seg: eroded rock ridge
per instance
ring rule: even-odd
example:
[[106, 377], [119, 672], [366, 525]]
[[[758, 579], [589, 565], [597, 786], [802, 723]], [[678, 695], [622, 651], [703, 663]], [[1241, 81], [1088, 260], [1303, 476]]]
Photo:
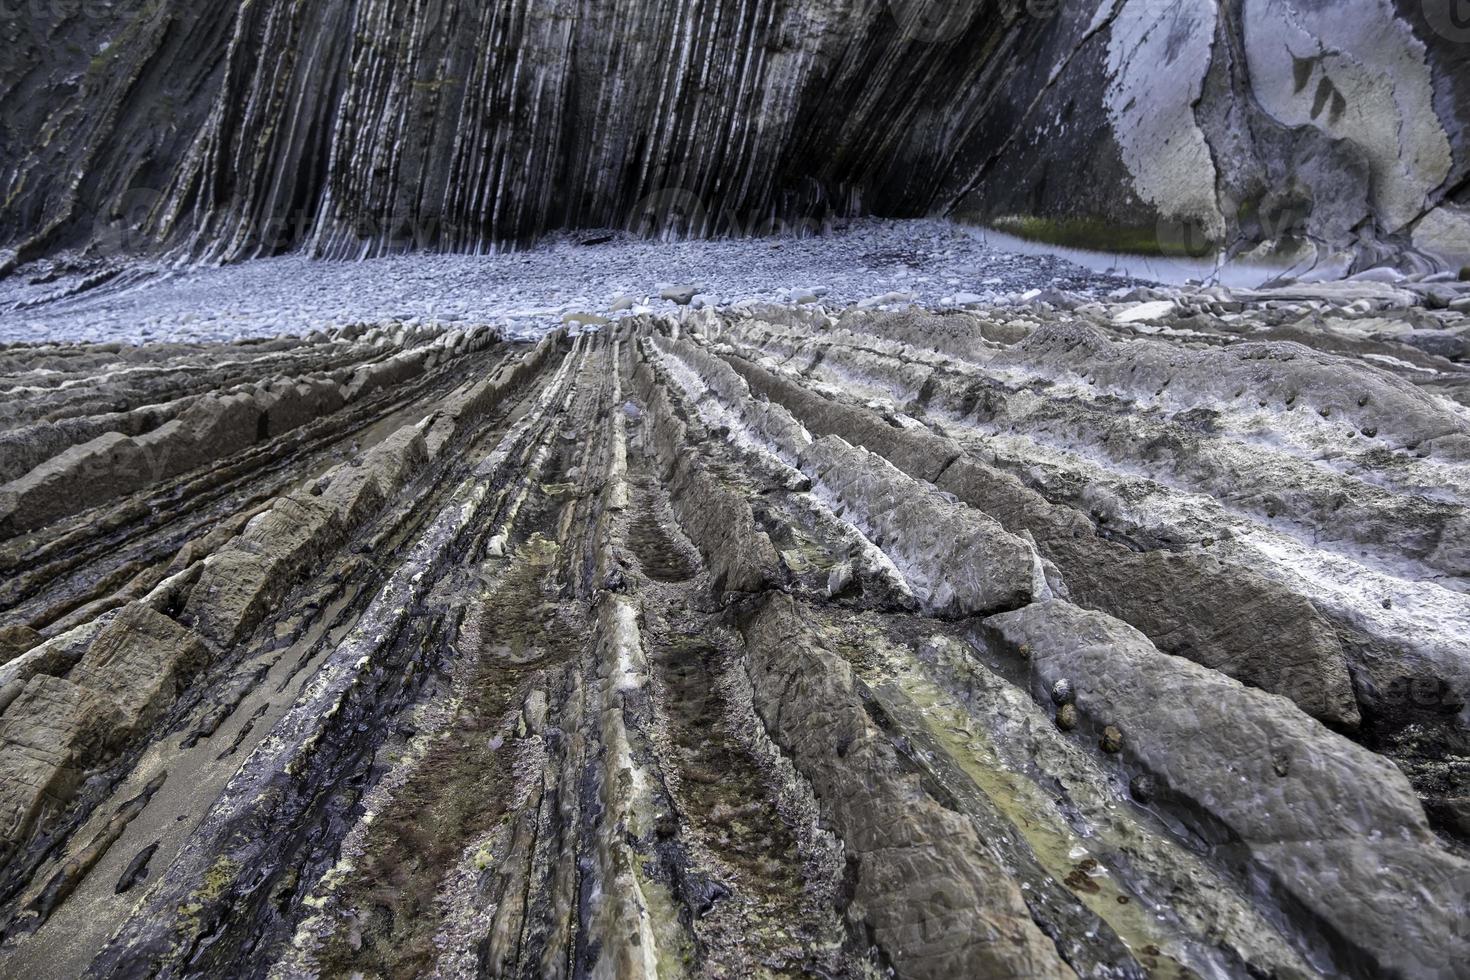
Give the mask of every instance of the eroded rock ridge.
[[0, 968], [9, 975], [874, 976], [1457, 976], [1466, 959], [1470, 633], [1470, 424], [1453, 371], [1421, 368], [1360, 329], [1306, 331], [1271, 304], [1239, 299], [1232, 314], [1197, 296], [1144, 319], [1126, 304], [938, 313], [769, 308], [640, 317], [597, 330], [508, 344], [490, 327], [376, 324], [236, 345], [19, 345], [0, 352], [7, 469], [1, 489]]

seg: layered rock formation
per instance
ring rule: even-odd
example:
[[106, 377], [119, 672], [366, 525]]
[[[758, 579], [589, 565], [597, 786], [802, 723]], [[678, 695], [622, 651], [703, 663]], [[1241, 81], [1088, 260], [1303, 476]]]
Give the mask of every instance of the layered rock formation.
[[0, 353], [7, 452], [0, 596], [0, 972], [18, 976], [748, 976], [1457, 976], [1467, 956], [1470, 573], [1470, 389], [1447, 361], [1390, 338], [1401, 311], [1292, 313], [1289, 301], [1196, 294], [1175, 301], [941, 314], [780, 308], [635, 318], [599, 331], [512, 345], [488, 329], [377, 324], [242, 345], [17, 346]]
[[409, 248], [475, 250], [559, 227], [628, 227], [654, 234], [759, 233], [853, 214], [954, 214], [1049, 239], [1122, 251], [1286, 250], [1351, 246], [1365, 264], [1419, 250], [1455, 267], [1470, 260], [1467, 30], [1448, 5], [1407, 0], [1229, 0], [941, 3], [936, 0], [758, 0], [736, 3], [449, 0], [418, 4], [207, 0], [77, 1], [28, 6], [1, 23], [0, 100], [7, 106], [0, 149], [0, 243], [11, 246], [1, 269], [68, 245], [101, 251], [179, 249], [190, 255], [236, 259], [306, 246], [323, 255], [352, 256]]

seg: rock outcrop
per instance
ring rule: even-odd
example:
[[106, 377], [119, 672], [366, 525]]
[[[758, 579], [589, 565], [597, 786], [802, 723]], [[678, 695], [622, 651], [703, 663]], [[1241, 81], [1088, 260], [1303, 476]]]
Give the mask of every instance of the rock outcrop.
[[856, 212], [892, 216], [949, 213], [1057, 241], [1130, 252], [1352, 248], [1364, 264], [1398, 258], [1411, 267], [1469, 260], [1470, 88], [1464, 29], [1444, 2], [1353, 0], [1349, 8], [1299, 0], [1241, 0], [943, 3], [932, 0], [768, 0], [744, 5], [518, 0], [407, 7], [378, 2], [122, 0], [45, 6], [1, 25], [0, 98], [7, 105], [0, 148], [0, 244], [10, 248], [0, 270], [66, 246], [243, 258], [304, 246], [319, 254], [350, 257], [419, 247], [471, 251], [562, 227], [623, 227], [650, 234], [743, 234], [809, 227]]
[[[1283, 299], [1187, 294], [938, 314], [792, 307], [642, 316], [515, 343], [487, 326], [351, 325], [302, 340], [128, 348], [20, 344], [0, 351], [5, 433], [26, 455], [11, 466], [0, 570], [0, 971], [9, 976], [821, 975], [839, 977], [1458, 976], [1466, 959], [1470, 772], [1464, 374], [1393, 337], [1403, 309], [1289, 311]], [[135, 467], [138, 444], [170, 447], [167, 466]], [[1423, 329], [1454, 329], [1459, 313], [1418, 311]]]

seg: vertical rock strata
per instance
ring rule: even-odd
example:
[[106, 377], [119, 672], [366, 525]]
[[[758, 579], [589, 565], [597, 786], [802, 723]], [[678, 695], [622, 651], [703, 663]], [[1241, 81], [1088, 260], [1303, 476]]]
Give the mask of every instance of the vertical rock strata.
[[1466, 957], [1467, 840], [1466, 415], [1459, 405], [1353, 352], [1274, 341], [1226, 344], [1035, 308], [1027, 313], [702, 312], [511, 344], [490, 329], [361, 324], [308, 340], [130, 348], [120, 369], [98, 370], [99, 348], [33, 346], [0, 351], [8, 446], [0, 683], [0, 972], [20, 976], [396, 975], [679, 976], [1457, 976]]
[[1442, 2], [1353, 0], [1349, 9], [1298, 0], [1105, 0], [1076, 4], [1036, 0], [954, 5], [927, 0], [758, 0], [699, 3], [567, 0], [469, 2], [121, 0], [44, 6], [1, 21], [0, 271], [62, 247], [91, 245], [101, 252], [176, 249], [200, 257], [238, 259], [304, 246], [320, 254], [347, 257], [413, 248], [473, 251], [563, 227], [623, 227], [647, 234], [754, 234], [860, 212], [894, 216], [952, 213], [1055, 241], [1119, 251], [1295, 250], [1308, 245], [1352, 248], [1367, 262], [1415, 249], [1451, 264], [1470, 260], [1465, 129], [1470, 113], [1465, 32]]

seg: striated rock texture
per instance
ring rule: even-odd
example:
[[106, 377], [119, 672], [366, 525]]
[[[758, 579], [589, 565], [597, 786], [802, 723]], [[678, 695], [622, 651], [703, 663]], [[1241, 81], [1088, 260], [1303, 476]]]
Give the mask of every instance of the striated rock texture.
[[[781, 307], [636, 317], [590, 332], [511, 344], [487, 326], [384, 322], [235, 345], [17, 345], [0, 352], [8, 483], [0, 486], [0, 974], [31, 977], [353, 976], [1458, 977], [1470, 953], [1470, 736], [1470, 386], [1454, 363], [1414, 348], [1406, 315], [1463, 330], [1456, 311], [1299, 309], [1276, 293], [1195, 292], [1164, 300], [936, 313]], [[1331, 294], [1352, 306], [1366, 287], [1348, 283]]]
[[[987, 158], [961, 207], [995, 219], [1008, 212], [1023, 231], [1033, 215], [1040, 235], [1085, 244], [1098, 237], [1090, 222], [1136, 231], [1116, 237], [1173, 251], [1201, 253], [1222, 244], [1234, 251], [1352, 242], [1368, 264], [1410, 245], [1460, 264], [1470, 255], [1470, 145], [1464, 133], [1470, 107], [1468, 31], [1449, 4], [1401, 0], [1324, 3], [1308, 0], [1186, 0], [1181, 2], [1110, 0], [1097, 7], [1061, 5], [1060, 24], [1035, 51], [1036, 82], [1012, 84], [1008, 98], [1018, 111], [990, 133], [1008, 148]], [[1016, 187], [1030, 189], [1031, 199], [1014, 195]]]
[[374, 0], [64, 0], [9, 8], [0, 26], [0, 246], [0, 270], [65, 246], [135, 250], [180, 249], [191, 255], [234, 260], [306, 245], [320, 255], [355, 256], [416, 247], [471, 251], [561, 227], [627, 227], [651, 234], [759, 233], [862, 212], [896, 216], [950, 213], [1062, 242], [1119, 250], [1182, 252], [1350, 246], [1368, 263], [1415, 248], [1456, 266], [1470, 260], [1470, 54], [1452, 4], [1405, 0], [1226, 0], [947, 3], [942, 0], [427, 0], [408, 4]]

